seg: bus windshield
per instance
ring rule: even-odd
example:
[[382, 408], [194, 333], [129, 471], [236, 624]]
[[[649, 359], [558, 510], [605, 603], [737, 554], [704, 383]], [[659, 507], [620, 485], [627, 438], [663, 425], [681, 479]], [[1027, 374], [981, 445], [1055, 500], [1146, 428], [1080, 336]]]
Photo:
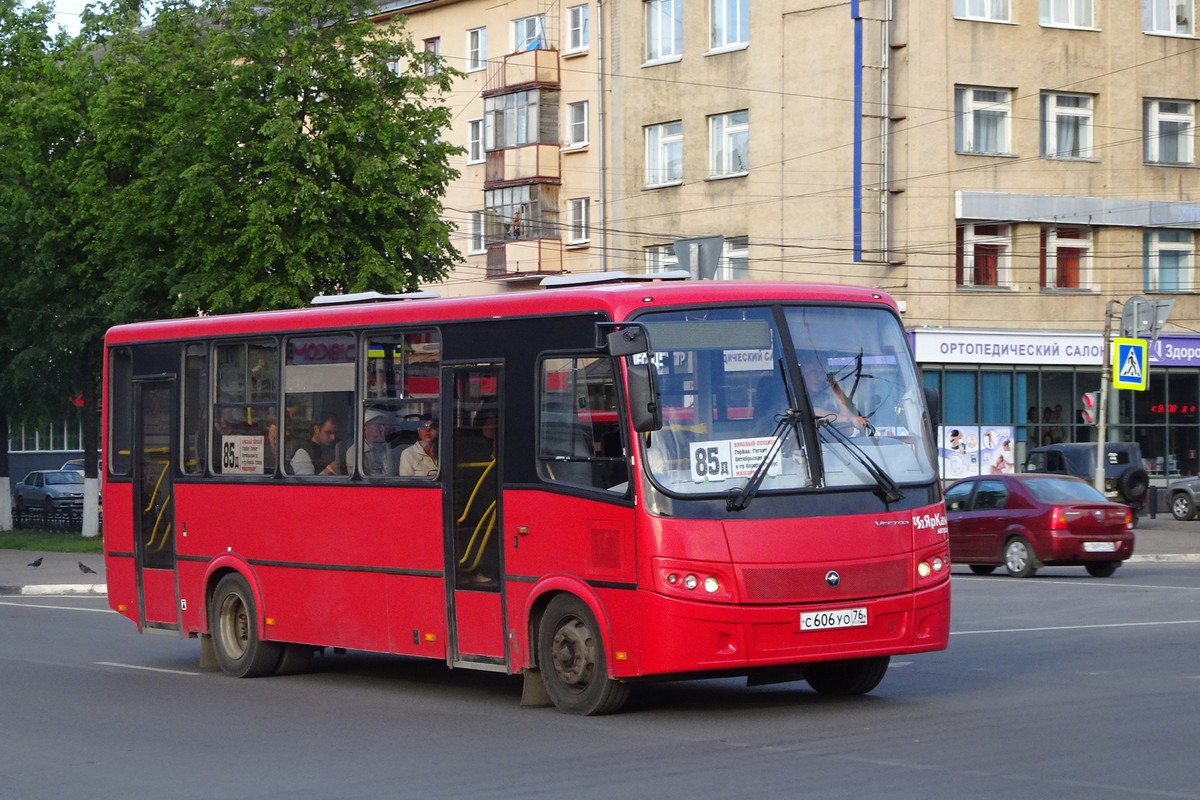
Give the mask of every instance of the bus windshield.
[[755, 491], [891, 487], [932, 482], [937, 475], [926, 432], [922, 389], [898, 320], [883, 307], [789, 306], [715, 309], [651, 313], [638, 317], [649, 333], [662, 396], [663, 428], [643, 439], [647, 468], [654, 482], [667, 493], [678, 495], [724, 494], [742, 489], [752, 476], [761, 481]]

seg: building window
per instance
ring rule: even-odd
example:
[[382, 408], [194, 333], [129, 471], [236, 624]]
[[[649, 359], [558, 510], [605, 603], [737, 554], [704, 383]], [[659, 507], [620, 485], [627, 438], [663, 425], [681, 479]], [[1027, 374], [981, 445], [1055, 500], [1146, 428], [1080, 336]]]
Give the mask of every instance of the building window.
[[1168, 100], [1146, 100], [1144, 104], [1145, 158], [1147, 163], [1168, 164], [1192, 164], [1194, 160], [1194, 103], [1188, 101]]
[[566, 147], [571, 148], [585, 147], [589, 142], [588, 115], [588, 101], [581, 101], [567, 104], [567, 136]]
[[1090, 28], [1094, 26], [1093, 5], [1093, 0], [1040, 0], [1040, 21], [1042, 25], [1082, 28]]
[[646, 153], [645, 184], [651, 186], [679, 183], [683, 179], [682, 157], [683, 135], [683, 123], [678, 121], [645, 127]]
[[468, 119], [468, 163], [479, 163], [485, 161], [484, 136], [484, 118]]
[[487, 53], [486, 26], [467, 31], [467, 62], [466, 67], [468, 72], [482, 70], [486, 67]]
[[738, 47], [748, 44], [749, 34], [749, 0], [710, 0], [710, 48], [714, 50]]
[[1192, 231], [1159, 229], [1145, 232], [1146, 289], [1150, 291], [1171, 292], [1189, 292], [1194, 290], [1194, 235]]
[[655, 245], [644, 248], [644, 257], [646, 272], [652, 273], [678, 269], [678, 258], [674, 251], [673, 245]]
[[1090, 229], [1074, 226], [1047, 226], [1041, 228], [1040, 257], [1041, 288], [1050, 289], [1073, 289], [1090, 288], [1091, 235]]
[[1010, 22], [1010, 0], [954, 0], [953, 7], [953, 15], [957, 18], [981, 21]]
[[748, 110], [709, 117], [709, 177], [727, 177], [747, 174], [749, 170], [748, 161]]
[[[538, 90], [528, 90], [485, 98], [485, 146], [488, 151], [513, 147], [518, 147], [539, 142], [539, 110], [541, 99]], [[555, 131], [545, 133], [554, 137], [544, 143], [557, 143], [557, 106], [546, 111], [553, 114]]]
[[1044, 92], [1041, 96], [1041, 155], [1047, 158], [1088, 158], [1092, 157], [1093, 99], [1092, 95], [1066, 94]]
[[567, 244], [572, 245], [586, 243], [589, 239], [589, 220], [590, 198], [575, 198], [568, 201], [568, 227]]
[[956, 245], [956, 284], [963, 287], [997, 287], [1006, 286], [1008, 282], [1008, 257], [1011, 247], [1010, 225], [993, 223], [979, 224], [968, 223], [957, 226]]
[[1195, 5], [1194, 0], [1142, 0], [1143, 22], [1143, 31], [1147, 33], [1160, 34], [1194, 35]]
[[725, 238], [722, 252], [715, 276], [716, 280], [744, 280], [749, 278], [749, 240], [747, 236]]
[[424, 73], [425, 77], [434, 77], [439, 73], [440, 51], [440, 38], [437, 37], [424, 40], [424, 49], [425, 59], [423, 63]]
[[485, 216], [483, 211], [471, 212], [470, 219], [468, 250], [468, 254], [477, 254], [485, 252]]
[[536, 239], [561, 239], [559, 223], [557, 187], [537, 184], [532, 184], [485, 191], [485, 244], [492, 244], [506, 241]]
[[513, 52], [521, 52], [529, 50], [543, 49], [547, 47], [545, 35], [545, 19], [543, 14], [535, 15], [514, 20], [512, 24], [513, 44]]
[[588, 49], [590, 43], [589, 20], [589, 6], [585, 4], [567, 7], [567, 44], [566, 53], [579, 52]]
[[682, 0], [644, 0], [645, 24], [645, 59], [647, 63], [681, 59], [683, 38]]
[[956, 149], [959, 153], [982, 154], [1008, 154], [1010, 146], [1011, 94], [1009, 90], [962, 86], [955, 89]]

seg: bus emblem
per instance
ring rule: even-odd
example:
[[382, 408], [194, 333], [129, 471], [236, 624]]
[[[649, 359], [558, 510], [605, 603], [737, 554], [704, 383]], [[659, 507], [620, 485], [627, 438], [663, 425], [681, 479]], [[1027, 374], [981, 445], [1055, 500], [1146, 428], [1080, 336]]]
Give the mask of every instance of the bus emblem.
[[840, 576], [838, 572], [831, 570], [825, 575], [825, 581], [830, 588], [837, 588], [840, 583]]

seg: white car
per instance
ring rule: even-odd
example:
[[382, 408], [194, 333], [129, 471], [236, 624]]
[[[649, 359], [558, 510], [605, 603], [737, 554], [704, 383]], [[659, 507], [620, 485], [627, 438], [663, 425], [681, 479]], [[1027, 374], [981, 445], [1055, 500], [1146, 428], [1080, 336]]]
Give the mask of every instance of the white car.
[[19, 518], [37, 508], [46, 518], [58, 513], [83, 514], [84, 477], [80, 470], [36, 470], [29, 473], [12, 488], [14, 512]]

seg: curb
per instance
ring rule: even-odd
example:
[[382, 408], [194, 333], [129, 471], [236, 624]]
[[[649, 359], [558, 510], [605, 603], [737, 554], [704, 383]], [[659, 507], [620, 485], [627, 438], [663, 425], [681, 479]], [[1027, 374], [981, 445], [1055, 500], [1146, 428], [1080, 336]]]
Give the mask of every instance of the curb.
[[1148, 554], [1140, 555], [1136, 554], [1125, 560], [1125, 563], [1135, 563], [1139, 562], [1146, 563], [1200, 563], [1200, 554]]
[[49, 585], [8, 586], [0, 586], [0, 595], [46, 596], [51, 595], [92, 595], [96, 596], [107, 595], [107, 584], [51, 584]]

